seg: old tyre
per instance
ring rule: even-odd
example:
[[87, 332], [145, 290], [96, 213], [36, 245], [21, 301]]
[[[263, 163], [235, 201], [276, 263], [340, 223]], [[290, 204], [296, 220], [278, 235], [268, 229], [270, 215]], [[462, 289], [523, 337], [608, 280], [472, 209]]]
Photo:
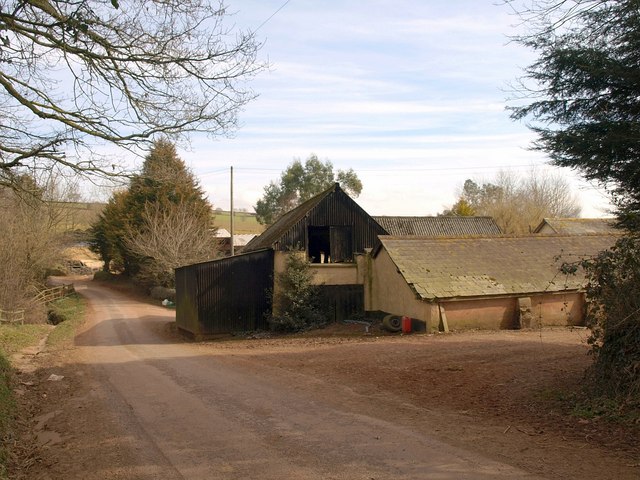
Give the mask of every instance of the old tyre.
[[400, 316], [392, 315], [386, 315], [382, 321], [382, 327], [386, 330], [390, 332], [397, 332], [401, 331], [402, 325], [402, 321]]

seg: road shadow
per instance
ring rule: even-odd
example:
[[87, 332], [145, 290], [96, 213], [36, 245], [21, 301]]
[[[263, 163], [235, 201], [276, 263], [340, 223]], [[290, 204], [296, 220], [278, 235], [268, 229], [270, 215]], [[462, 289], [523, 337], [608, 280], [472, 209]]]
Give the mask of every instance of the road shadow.
[[150, 315], [138, 317], [111, 319], [104, 320], [93, 326], [85, 329], [76, 335], [74, 343], [77, 346], [85, 346], [90, 347], [124, 345], [166, 345], [171, 344], [194, 343], [186, 336], [181, 334], [174, 319], [169, 320]]

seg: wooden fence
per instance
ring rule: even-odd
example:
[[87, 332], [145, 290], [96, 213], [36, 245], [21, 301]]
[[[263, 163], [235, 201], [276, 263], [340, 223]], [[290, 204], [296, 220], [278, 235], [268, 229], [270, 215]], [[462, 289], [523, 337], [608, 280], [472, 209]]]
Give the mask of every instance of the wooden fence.
[[[54, 287], [39, 291], [34, 297], [34, 301], [44, 305], [52, 301], [66, 296], [76, 291], [73, 284], [68, 285], [63, 285]], [[0, 309], [0, 324], [6, 323], [11, 324], [24, 324], [24, 310], [14, 310], [12, 311]]]
[[7, 311], [7, 310], [0, 309], [0, 324], [6, 323], [13, 324], [17, 323], [24, 324], [24, 310]]
[[66, 296], [76, 291], [73, 284], [68, 284], [54, 287], [39, 291], [34, 298], [35, 301], [41, 304], [46, 304], [52, 301]]

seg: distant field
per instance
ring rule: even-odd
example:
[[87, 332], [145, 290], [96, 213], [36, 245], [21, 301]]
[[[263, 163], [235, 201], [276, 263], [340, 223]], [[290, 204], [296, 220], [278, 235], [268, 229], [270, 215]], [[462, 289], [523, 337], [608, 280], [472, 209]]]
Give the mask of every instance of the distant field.
[[[97, 220], [105, 205], [101, 203], [71, 202], [60, 202], [55, 205], [60, 211], [59, 217], [61, 221], [58, 227], [61, 231], [86, 230]], [[264, 230], [264, 226], [257, 222], [255, 214], [247, 212], [235, 212], [234, 219], [234, 233], [241, 234], [259, 234]], [[214, 212], [214, 225], [219, 228], [230, 229], [230, 216], [228, 211]]]
[[102, 203], [82, 202], [55, 202], [54, 205], [58, 212], [59, 223], [57, 229], [62, 232], [79, 230], [84, 231], [88, 230], [92, 224], [98, 220], [99, 216], [106, 204]]
[[[265, 227], [257, 222], [255, 214], [244, 212], [235, 212], [234, 217], [234, 233], [239, 234], [261, 234]], [[214, 212], [214, 225], [219, 228], [230, 230], [230, 216], [229, 212], [223, 212]]]

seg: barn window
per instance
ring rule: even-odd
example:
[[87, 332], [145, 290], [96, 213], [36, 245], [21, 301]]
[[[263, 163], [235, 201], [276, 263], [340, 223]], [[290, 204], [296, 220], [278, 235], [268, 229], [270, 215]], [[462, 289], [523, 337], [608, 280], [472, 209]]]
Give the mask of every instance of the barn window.
[[309, 247], [308, 252], [312, 263], [340, 263], [353, 261], [353, 254], [351, 226], [310, 226], [308, 231]]

